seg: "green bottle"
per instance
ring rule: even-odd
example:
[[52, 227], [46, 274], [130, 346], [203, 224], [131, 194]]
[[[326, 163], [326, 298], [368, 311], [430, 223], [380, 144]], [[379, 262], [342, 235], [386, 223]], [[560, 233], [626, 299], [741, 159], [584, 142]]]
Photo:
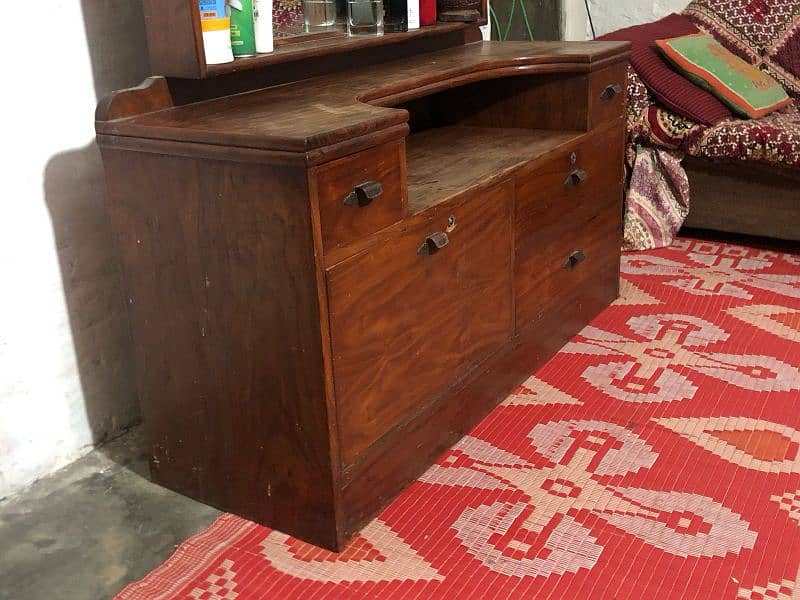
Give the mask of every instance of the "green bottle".
[[241, 57], [252, 56], [256, 54], [253, 5], [253, 0], [231, 0], [229, 4], [231, 8], [231, 44], [234, 57]]

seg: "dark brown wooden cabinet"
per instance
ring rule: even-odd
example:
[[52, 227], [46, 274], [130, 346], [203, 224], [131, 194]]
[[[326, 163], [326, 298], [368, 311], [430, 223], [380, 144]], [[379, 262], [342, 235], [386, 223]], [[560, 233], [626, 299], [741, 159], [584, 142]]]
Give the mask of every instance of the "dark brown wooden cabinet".
[[185, 494], [332, 549], [341, 549], [350, 537], [617, 295], [621, 228], [624, 83], [627, 46], [614, 43], [473, 43], [432, 50], [426, 43], [396, 60], [340, 67], [323, 76], [272, 86], [269, 76], [196, 84], [161, 77], [108, 98], [98, 109], [97, 129], [108, 181], [109, 208], [123, 258], [153, 480]]

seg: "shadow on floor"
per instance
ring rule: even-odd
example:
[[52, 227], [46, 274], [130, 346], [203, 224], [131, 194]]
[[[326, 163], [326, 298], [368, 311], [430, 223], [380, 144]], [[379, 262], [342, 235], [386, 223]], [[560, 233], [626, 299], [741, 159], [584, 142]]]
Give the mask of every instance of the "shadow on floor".
[[206, 528], [220, 512], [149, 482], [141, 427], [135, 429], [51, 476], [42, 479], [20, 494], [0, 504], [0, 600], [41, 600], [45, 599], [76, 600], [110, 598], [128, 584], [141, 578], [168, 558], [180, 543]]

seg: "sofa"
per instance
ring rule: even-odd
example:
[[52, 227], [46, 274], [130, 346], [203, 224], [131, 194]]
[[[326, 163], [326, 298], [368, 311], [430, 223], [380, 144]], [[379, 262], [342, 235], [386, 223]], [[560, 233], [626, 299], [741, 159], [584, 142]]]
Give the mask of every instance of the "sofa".
[[[681, 226], [800, 241], [800, 0], [693, 0], [684, 11], [653, 23], [637, 26], [611, 33], [601, 39], [631, 41], [633, 45], [628, 83], [628, 150], [629, 184], [626, 198], [625, 249], [644, 249], [669, 245]], [[654, 40], [680, 36], [696, 32], [710, 33], [729, 50], [774, 77], [793, 99], [792, 105], [759, 119], [740, 119], [706, 91], [674, 72], [655, 49]]]

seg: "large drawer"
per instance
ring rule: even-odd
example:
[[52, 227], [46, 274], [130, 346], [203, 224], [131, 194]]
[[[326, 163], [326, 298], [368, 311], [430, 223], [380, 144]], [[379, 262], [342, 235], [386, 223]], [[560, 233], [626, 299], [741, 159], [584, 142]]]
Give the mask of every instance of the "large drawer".
[[398, 140], [354, 154], [321, 166], [310, 175], [316, 188], [319, 210], [323, 247], [327, 250], [342, 246], [385, 228], [401, 220], [406, 212], [405, 140]]
[[[352, 464], [360, 453], [443, 392], [456, 379], [467, 372], [512, 335], [512, 211], [513, 185], [508, 182], [431, 216], [412, 219], [408, 226], [380, 245], [334, 266], [327, 273], [334, 379], [341, 457], [344, 464]], [[447, 235], [447, 245], [437, 249], [446, 239], [436, 233]], [[447, 226], [452, 215], [456, 225]]]
[[593, 274], [618, 260], [621, 242], [622, 190], [623, 174], [620, 165], [624, 141], [621, 126], [604, 129], [561, 151], [545, 164], [517, 180], [516, 203], [516, 262], [515, 266], [516, 320], [517, 330], [540, 318], [547, 308], [568, 297], [581, 286], [592, 285]]

